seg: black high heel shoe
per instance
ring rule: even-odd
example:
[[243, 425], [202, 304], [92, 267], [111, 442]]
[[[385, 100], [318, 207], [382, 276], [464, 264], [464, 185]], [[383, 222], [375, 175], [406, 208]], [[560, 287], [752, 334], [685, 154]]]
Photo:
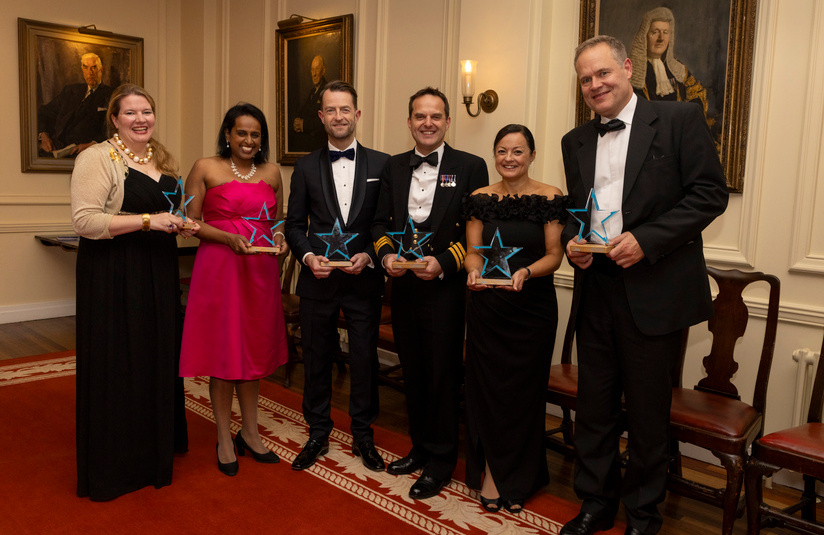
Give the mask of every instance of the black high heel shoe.
[[523, 509], [524, 503], [524, 499], [503, 499], [503, 507], [509, 512], [513, 514], [519, 514]]
[[492, 499], [487, 498], [481, 495], [480, 496], [480, 502], [484, 509], [489, 512], [495, 513], [500, 511], [503, 503], [500, 497]]
[[242, 436], [241, 431], [239, 431], [235, 438], [235, 443], [237, 447], [238, 455], [245, 456], [245, 451], [248, 449], [255, 461], [261, 463], [271, 463], [269, 464], [279, 463], [280, 459], [277, 454], [269, 450], [265, 453], [261, 454], [254, 451], [248, 444]]
[[[237, 475], [239, 466], [237, 459], [235, 461], [228, 463], [221, 463], [218, 455], [217, 463], [219, 471], [228, 476], [233, 476]], [[216, 451], [219, 450], [219, 443], [216, 447]], [[233, 451], [234, 449], [234, 441], [233, 443]]]

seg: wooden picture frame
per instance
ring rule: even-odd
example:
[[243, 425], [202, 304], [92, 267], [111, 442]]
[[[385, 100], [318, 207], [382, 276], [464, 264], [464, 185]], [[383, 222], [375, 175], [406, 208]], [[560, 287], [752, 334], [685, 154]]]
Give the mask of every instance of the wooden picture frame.
[[[293, 165], [298, 158], [322, 146], [327, 138], [317, 113], [320, 108], [319, 94], [324, 84], [334, 80], [353, 82], [353, 15], [349, 14], [300, 24], [277, 30], [277, 162], [283, 165]], [[317, 68], [322, 61], [322, 69]]]
[[[598, 34], [608, 34], [620, 39], [625, 45], [629, 54], [645, 13], [654, 8], [665, 6], [673, 12], [675, 21], [675, 56], [707, 91], [708, 109], [705, 113], [721, 159], [729, 191], [739, 193], [743, 191], [752, 77], [756, 6], [757, 0], [624, 0], [620, 2], [606, 2], [602, 0], [581, 0], [579, 43]], [[580, 125], [592, 118], [592, 114], [584, 102], [580, 87], [577, 92], [576, 111], [576, 124]], [[690, 13], [700, 13], [701, 17], [689, 17]]]
[[[72, 172], [75, 154], [49, 153], [41, 149], [41, 129], [54, 138], [54, 149], [60, 149], [66, 139], [73, 140], [76, 145], [105, 139], [105, 108], [112, 90], [121, 84], [128, 82], [143, 85], [143, 39], [83, 28], [87, 34], [75, 27], [18, 18], [20, 106], [21, 156], [22, 172]], [[97, 54], [103, 67], [100, 84], [93, 94], [85, 96], [88, 87], [81, 64], [81, 57], [88, 53]], [[67, 148], [64, 153], [77, 149]]]

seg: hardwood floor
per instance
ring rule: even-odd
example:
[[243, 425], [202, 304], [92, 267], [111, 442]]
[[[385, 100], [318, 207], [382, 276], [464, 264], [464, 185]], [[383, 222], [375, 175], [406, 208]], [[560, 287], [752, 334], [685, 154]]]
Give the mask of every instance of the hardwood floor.
[[65, 317], [5, 324], [0, 324], [0, 360], [70, 350], [75, 349], [76, 340], [75, 335], [75, 316]]
[[[67, 317], [0, 325], [0, 360], [75, 349], [75, 317]], [[670, 493], [660, 509], [665, 519], [660, 535], [702, 535], [719, 533], [722, 515], [720, 509]], [[404, 434], [408, 425], [404, 395], [389, 387], [381, 387], [381, 410], [376, 425]], [[572, 488], [573, 461], [548, 450], [547, 455], [551, 481], [546, 490], [552, 494], [571, 502], [578, 503]], [[685, 458], [683, 468], [688, 475], [719, 486], [723, 486], [724, 474], [720, 467]], [[335, 371], [333, 387], [333, 405], [344, 412], [348, 410], [348, 374]], [[765, 498], [772, 503], [785, 506], [794, 502], [797, 491], [776, 484], [773, 489], [765, 489]], [[298, 364], [293, 373], [290, 389], [301, 394], [303, 387], [303, 368]], [[746, 518], [742, 517], [736, 521], [734, 535], [746, 534]], [[284, 367], [267, 379], [284, 385]], [[764, 529], [761, 533], [765, 535], [788, 533], [782, 530]], [[547, 425], [553, 427], [557, 426], [557, 419], [547, 416]], [[824, 517], [824, 508], [819, 504], [819, 518]], [[348, 422], [336, 422], [339, 426], [346, 427]]]

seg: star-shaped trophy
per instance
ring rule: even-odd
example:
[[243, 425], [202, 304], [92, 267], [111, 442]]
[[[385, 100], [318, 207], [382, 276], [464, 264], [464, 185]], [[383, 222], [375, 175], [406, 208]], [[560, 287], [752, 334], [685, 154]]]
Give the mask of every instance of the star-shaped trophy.
[[349, 267], [353, 265], [350, 256], [347, 245], [353, 239], [358, 236], [358, 233], [346, 233], [342, 231], [340, 220], [336, 219], [331, 233], [316, 233], [316, 236], [326, 243], [327, 247], [324, 255], [329, 261], [320, 263], [324, 266], [337, 267]]
[[[605, 223], [619, 211], [602, 210], [599, 205], [593, 188], [591, 189], [584, 208], [578, 209], [568, 209], [568, 211], [580, 224], [580, 229], [577, 238], [578, 241], [588, 238], [593, 235], [600, 239], [603, 243], [574, 244], [569, 247], [573, 252], [603, 253], [608, 253], [615, 247], [611, 245], [607, 245], [610, 239], [607, 233]], [[600, 220], [596, 219], [600, 228], [600, 232], [594, 228], [591, 228], [589, 233], [583, 234], [588, 223], [576, 214], [581, 214], [587, 221], [591, 221], [593, 214], [606, 214], [606, 217]]]
[[[512, 285], [511, 272], [509, 265], [508, 259], [520, 251], [522, 247], [507, 247], [503, 246], [500, 235], [499, 229], [496, 228], [495, 232], [489, 246], [480, 246], [476, 247], [484, 260], [481, 278], [477, 280], [477, 284], [496, 285]], [[483, 251], [488, 251], [485, 255]]]
[[260, 211], [256, 217], [244, 216], [243, 219], [249, 221], [258, 221], [275, 222], [270, 228], [270, 237], [262, 233], [258, 237], [258, 227], [249, 223], [249, 226], [252, 230], [252, 234], [249, 241], [252, 246], [250, 250], [254, 252], [261, 252], [278, 254], [281, 248], [275, 243], [274, 238], [278, 232], [276, 229], [283, 224], [283, 220], [278, 221], [270, 217], [266, 203], [264, 202]]
[[[185, 229], [190, 229], [194, 227], [193, 223], [188, 223], [188, 214], [187, 210], [188, 204], [193, 200], [194, 195], [185, 194], [182, 176], [179, 176], [176, 185], [175, 190], [170, 192], [164, 191], [163, 194], [167, 199], [170, 204], [169, 213], [179, 216], [184, 220], [184, 225], [180, 228]], [[174, 201], [173, 197], [177, 196], [179, 194], [182, 201], [182, 205]]]
[[387, 232], [387, 234], [392, 240], [398, 244], [398, 251], [396, 260], [392, 265], [397, 268], [416, 269], [422, 269], [426, 267], [427, 262], [423, 260], [424, 255], [422, 248], [428, 241], [432, 234], [431, 232], [423, 232], [419, 231], [415, 228], [413, 219], [409, 215], [403, 231], [395, 232]]

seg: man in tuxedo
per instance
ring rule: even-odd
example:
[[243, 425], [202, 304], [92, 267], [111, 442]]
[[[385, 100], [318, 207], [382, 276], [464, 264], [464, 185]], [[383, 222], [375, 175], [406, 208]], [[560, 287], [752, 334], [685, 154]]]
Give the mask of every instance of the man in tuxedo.
[[[581, 225], [572, 217], [561, 234], [568, 258], [583, 281], [576, 327], [579, 376], [575, 441], [576, 448], [575, 491], [583, 501], [579, 515], [562, 527], [561, 535], [586, 535], [611, 528], [620, 500], [627, 514], [627, 535], [657, 534], [663, 521], [656, 507], [664, 498], [669, 455], [668, 434], [673, 370], [678, 362], [683, 330], [712, 316], [712, 304], [700, 232], [725, 210], [728, 196], [724, 174], [700, 107], [692, 103], [639, 100], [631, 86], [632, 64], [621, 41], [608, 36], [597, 36], [579, 45], [574, 64], [584, 99], [597, 117], [567, 133], [561, 143], [568, 191], [577, 207], [592, 209], [580, 217], [587, 232], [581, 242], [607, 240], [615, 248], [607, 254], [573, 251]], [[622, 479], [619, 452], [622, 394], [627, 412], [629, 464]]]
[[312, 87], [295, 116], [292, 123], [292, 132], [290, 136], [290, 152], [297, 152], [312, 151], [324, 145], [326, 141], [325, 127], [318, 118], [321, 107], [321, 94], [327, 83], [325, 77], [326, 69], [324, 60], [322, 56], [318, 55], [311, 60], [310, 70]]
[[42, 153], [51, 153], [72, 144], [76, 145], [69, 155], [77, 155], [88, 147], [106, 139], [106, 112], [112, 92], [112, 88], [102, 83], [102, 62], [96, 53], [86, 53], [81, 58], [81, 68], [85, 83], [67, 85], [53, 100], [40, 108], [38, 116], [38, 139]]
[[[378, 370], [377, 343], [384, 278], [371, 243], [370, 226], [374, 218], [380, 187], [380, 172], [388, 158], [386, 154], [363, 147], [355, 138], [355, 128], [361, 112], [357, 107], [357, 93], [349, 83], [337, 81], [328, 84], [322, 92], [320, 116], [328, 137], [327, 145], [298, 160], [292, 174], [285, 234], [293, 253], [302, 263], [296, 291], [300, 298], [300, 321], [305, 373], [303, 412], [309, 427], [310, 438], [292, 464], [294, 470], [304, 470], [329, 450], [328, 437], [334, 425], [330, 416], [333, 358], [339, 347], [338, 319], [341, 310], [347, 322], [351, 373], [349, 410], [354, 453], [370, 471], [384, 471], [384, 462], [374, 446], [372, 425], [379, 411], [377, 374]], [[323, 263], [347, 254], [353, 265], [346, 267], [331, 267]]]
[[[427, 86], [410, 97], [408, 125], [415, 143], [415, 149], [390, 158], [382, 173], [380, 198], [372, 233], [378, 257], [389, 275], [393, 277], [391, 301], [393, 331], [403, 374], [413, 447], [407, 456], [390, 464], [387, 471], [395, 475], [409, 474], [422, 467], [422, 474], [412, 486], [409, 494], [412, 499], [423, 499], [435, 496], [450, 479], [457, 461], [459, 400], [464, 334], [466, 275], [463, 264], [466, 252], [465, 221], [462, 216], [462, 200], [464, 195], [489, 184], [486, 163], [479, 157], [453, 149], [443, 141], [450, 123], [448, 99], [438, 90]], [[415, 270], [394, 267], [399, 252], [390, 233], [405, 231], [417, 242], [427, 267]], [[418, 232], [412, 237], [413, 226]]]

